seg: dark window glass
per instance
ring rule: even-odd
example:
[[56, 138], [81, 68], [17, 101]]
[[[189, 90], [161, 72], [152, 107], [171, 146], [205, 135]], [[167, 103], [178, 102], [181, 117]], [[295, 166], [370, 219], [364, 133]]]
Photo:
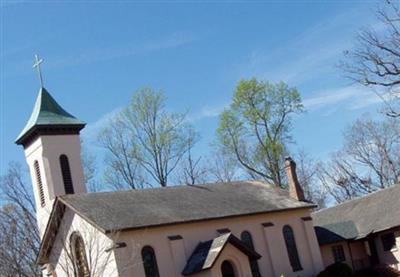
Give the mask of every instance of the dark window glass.
[[71, 236], [71, 245], [75, 271], [75, 276], [78, 277], [90, 277], [90, 273], [87, 261], [86, 252], [84, 242], [81, 236], [77, 233], [73, 233]]
[[290, 226], [287, 225], [283, 227], [283, 235], [285, 242], [289, 258], [290, 263], [292, 267], [293, 271], [298, 271], [302, 270], [302, 268], [299, 257], [296, 243], [293, 230]]
[[222, 277], [235, 277], [234, 269], [233, 268], [232, 264], [228, 261], [224, 261], [221, 266], [221, 269]]
[[383, 244], [383, 250], [385, 251], [389, 251], [396, 248], [396, 240], [394, 234], [395, 233], [389, 233], [381, 236], [382, 246]]
[[145, 274], [146, 277], [159, 277], [159, 273], [155, 253], [152, 247], [148, 246], [145, 246], [142, 250], [142, 258]]
[[[243, 231], [241, 234], [241, 239], [251, 250], [255, 251], [255, 250], [251, 234], [247, 231]], [[249, 260], [250, 265], [253, 277], [261, 277], [261, 274], [260, 274], [257, 260]]]
[[60, 159], [60, 164], [62, 175], [65, 191], [66, 194], [73, 194], [74, 192], [71, 174], [68, 158], [67, 156], [63, 154], [63, 155], [60, 156], [59, 161]]
[[40, 169], [38, 161], [35, 161], [34, 163], [34, 167], [36, 178], [36, 180], [38, 188], [39, 198], [41, 206], [44, 207], [45, 205], [45, 199], [43, 189], [43, 185], [42, 183]]
[[334, 259], [335, 262], [337, 263], [342, 262], [346, 260], [344, 250], [342, 245], [337, 245], [332, 247], [332, 251]]

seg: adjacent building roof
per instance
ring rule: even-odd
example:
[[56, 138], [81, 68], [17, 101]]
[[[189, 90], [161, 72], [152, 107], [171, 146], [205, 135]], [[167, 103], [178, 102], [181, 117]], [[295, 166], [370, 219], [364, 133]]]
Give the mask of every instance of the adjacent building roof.
[[103, 231], [106, 232], [188, 222], [269, 212], [292, 209], [316, 207], [315, 205], [307, 202], [301, 202], [289, 197], [287, 191], [275, 187], [261, 182], [251, 181], [243, 181], [239, 182], [221, 183], [189, 186], [177, 186], [160, 188], [124, 191], [80, 194], [72, 194], [59, 197], [60, 201]]
[[400, 185], [395, 185], [389, 188], [378, 191], [357, 199], [351, 200], [333, 207], [320, 210], [312, 214], [317, 235], [320, 244], [331, 243], [340, 240], [360, 239], [374, 233], [400, 226], [400, 211], [399, 207], [400, 191]]
[[239, 250], [249, 257], [249, 259], [259, 259], [261, 256], [256, 252], [252, 250], [244, 243], [239, 239], [230, 233], [226, 233], [211, 240], [199, 243], [190, 257], [182, 273], [185, 276], [191, 275], [211, 268], [214, 264], [226, 245], [230, 243]]
[[322, 226], [315, 226], [315, 231], [320, 245], [333, 243], [346, 240], [351, 240], [357, 238], [358, 234], [358, 230], [353, 221], [345, 221], [343, 222], [335, 223]]
[[25, 138], [27, 137], [39, 127], [60, 126], [76, 127], [80, 130], [84, 127], [85, 123], [76, 118], [72, 115], [65, 111], [55, 100], [49, 93], [46, 89], [42, 87], [39, 91], [32, 113], [26, 125], [18, 136], [16, 140], [16, 144], [22, 144]]

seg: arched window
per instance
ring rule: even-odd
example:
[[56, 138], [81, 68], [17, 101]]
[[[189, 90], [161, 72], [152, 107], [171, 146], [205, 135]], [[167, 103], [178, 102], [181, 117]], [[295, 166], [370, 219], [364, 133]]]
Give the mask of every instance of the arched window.
[[87, 260], [84, 242], [81, 236], [76, 232], [74, 232], [71, 236], [71, 249], [75, 274], [76, 277], [90, 277], [90, 273], [88, 265]]
[[[254, 251], [255, 250], [251, 234], [247, 231], [243, 231], [241, 234], [241, 239], [250, 249]], [[261, 274], [260, 274], [257, 260], [253, 260], [255, 259], [249, 261], [253, 277], [261, 277]]]
[[59, 158], [61, 171], [64, 185], [66, 195], [67, 194], [73, 194], [74, 192], [71, 174], [68, 158], [65, 154], [61, 154]]
[[221, 265], [221, 269], [222, 277], [235, 277], [235, 274], [233, 266], [230, 261], [224, 261]]
[[144, 246], [141, 252], [143, 264], [146, 277], [159, 277], [159, 273], [155, 253], [152, 247], [148, 246]]
[[302, 270], [302, 268], [299, 257], [295, 239], [293, 230], [289, 225], [285, 225], [283, 228], [283, 235], [285, 242], [289, 258], [290, 263], [294, 272]]
[[37, 160], [35, 160], [34, 163], [34, 167], [36, 178], [37, 185], [38, 189], [39, 198], [41, 206], [44, 207], [45, 205], [45, 199], [43, 190], [43, 186], [41, 176], [39, 164]]

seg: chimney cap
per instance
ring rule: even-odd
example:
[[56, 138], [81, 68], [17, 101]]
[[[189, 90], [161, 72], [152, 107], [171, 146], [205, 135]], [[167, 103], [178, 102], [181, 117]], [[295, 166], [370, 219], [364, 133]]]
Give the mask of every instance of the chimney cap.
[[292, 164], [293, 166], [293, 164], [296, 165], [296, 164], [293, 159], [289, 156], [286, 156], [285, 159], [285, 166], [288, 166]]

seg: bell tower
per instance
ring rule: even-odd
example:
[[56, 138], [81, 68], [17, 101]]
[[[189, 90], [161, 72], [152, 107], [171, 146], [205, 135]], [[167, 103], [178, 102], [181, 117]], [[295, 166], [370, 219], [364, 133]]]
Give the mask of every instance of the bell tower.
[[81, 160], [80, 130], [84, 128], [85, 124], [64, 110], [43, 86], [40, 73], [41, 86], [30, 118], [16, 140], [16, 144], [23, 146], [31, 177], [36, 206], [37, 217], [40, 235], [41, 237], [45, 230], [55, 197], [67, 194], [82, 193], [86, 192], [82, 165]]

